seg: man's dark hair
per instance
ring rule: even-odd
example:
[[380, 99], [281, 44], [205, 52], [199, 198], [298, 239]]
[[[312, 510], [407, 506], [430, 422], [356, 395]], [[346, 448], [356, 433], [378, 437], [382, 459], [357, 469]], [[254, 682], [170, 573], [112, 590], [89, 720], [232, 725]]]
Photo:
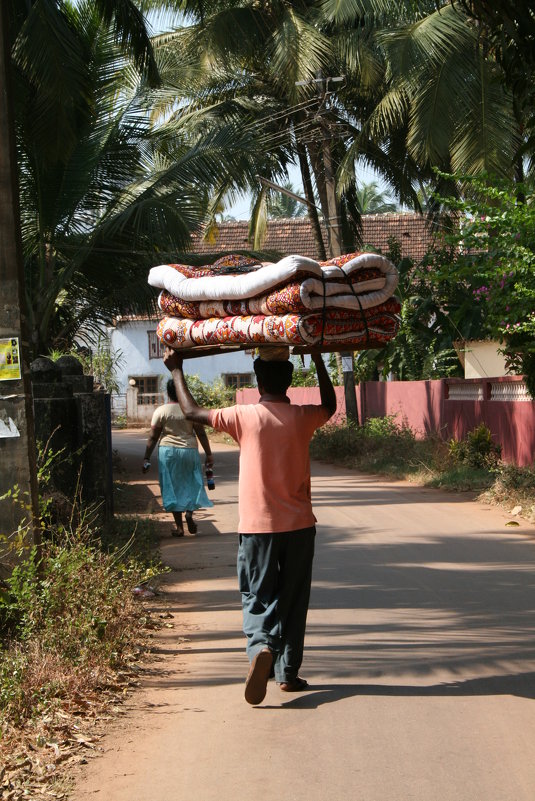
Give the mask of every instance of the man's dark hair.
[[280, 395], [285, 394], [292, 381], [293, 369], [293, 364], [289, 361], [265, 361], [258, 357], [253, 364], [258, 383], [261, 384], [265, 391], [271, 394]]
[[166, 386], [168, 396], [171, 401], [178, 402], [178, 400], [174, 383], [173, 379], [169, 379]]

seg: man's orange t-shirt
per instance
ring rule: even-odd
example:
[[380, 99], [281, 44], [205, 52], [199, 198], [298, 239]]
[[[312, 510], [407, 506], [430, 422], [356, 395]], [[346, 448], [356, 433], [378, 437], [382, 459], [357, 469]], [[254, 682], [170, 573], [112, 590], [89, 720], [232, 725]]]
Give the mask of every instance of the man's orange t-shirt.
[[272, 533], [297, 530], [313, 526], [316, 521], [313, 513], [311, 500], [309, 443], [315, 430], [325, 423], [331, 415], [322, 405], [292, 405], [288, 402], [270, 402], [238, 406], [210, 411], [210, 425], [217, 430], [225, 431], [240, 444], [239, 487], [239, 533]]

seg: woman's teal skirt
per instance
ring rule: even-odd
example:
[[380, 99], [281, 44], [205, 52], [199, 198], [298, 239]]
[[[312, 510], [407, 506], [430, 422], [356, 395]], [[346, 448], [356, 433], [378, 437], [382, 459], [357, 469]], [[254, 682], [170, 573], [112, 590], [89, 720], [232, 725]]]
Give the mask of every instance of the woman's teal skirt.
[[203, 475], [199, 453], [196, 448], [182, 448], [167, 446], [160, 446], [158, 450], [158, 460], [159, 480], [164, 510], [172, 512], [191, 510], [213, 506], [213, 502], [209, 499], [205, 491]]

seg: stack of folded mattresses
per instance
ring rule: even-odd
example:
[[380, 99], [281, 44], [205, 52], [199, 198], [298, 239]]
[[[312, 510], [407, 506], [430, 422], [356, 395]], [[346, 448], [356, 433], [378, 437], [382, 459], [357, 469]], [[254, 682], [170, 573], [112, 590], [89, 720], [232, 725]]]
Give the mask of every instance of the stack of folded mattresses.
[[275, 263], [260, 263], [248, 257], [232, 255], [223, 257], [211, 265], [199, 268], [175, 263], [151, 268], [148, 281], [150, 285], [161, 290], [158, 303], [163, 314], [157, 332], [161, 342], [175, 349], [199, 352], [216, 349], [287, 345], [297, 352], [318, 348], [324, 351], [349, 351], [381, 347], [398, 332], [399, 302], [393, 295], [398, 282], [398, 274], [394, 265], [382, 255], [374, 253], [352, 253], [323, 262], [296, 255], [288, 256]]

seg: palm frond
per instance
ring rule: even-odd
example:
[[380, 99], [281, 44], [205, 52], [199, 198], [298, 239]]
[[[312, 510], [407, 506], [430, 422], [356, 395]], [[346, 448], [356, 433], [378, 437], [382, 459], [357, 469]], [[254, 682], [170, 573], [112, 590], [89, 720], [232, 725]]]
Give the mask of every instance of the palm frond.
[[285, 86], [287, 95], [291, 103], [298, 95], [298, 90], [295, 85], [297, 81], [306, 81], [316, 77], [318, 72], [327, 66], [331, 50], [330, 41], [315, 26], [310, 24], [290, 7], [286, 7], [267, 46], [266, 51], [269, 73], [275, 83]]
[[160, 82], [159, 73], [145, 19], [142, 12], [133, 0], [92, 0], [95, 8], [105, 25], [110, 25], [114, 33], [116, 41], [120, 44], [123, 51], [130, 53], [139, 70], [146, 75], [150, 84], [154, 85]]

